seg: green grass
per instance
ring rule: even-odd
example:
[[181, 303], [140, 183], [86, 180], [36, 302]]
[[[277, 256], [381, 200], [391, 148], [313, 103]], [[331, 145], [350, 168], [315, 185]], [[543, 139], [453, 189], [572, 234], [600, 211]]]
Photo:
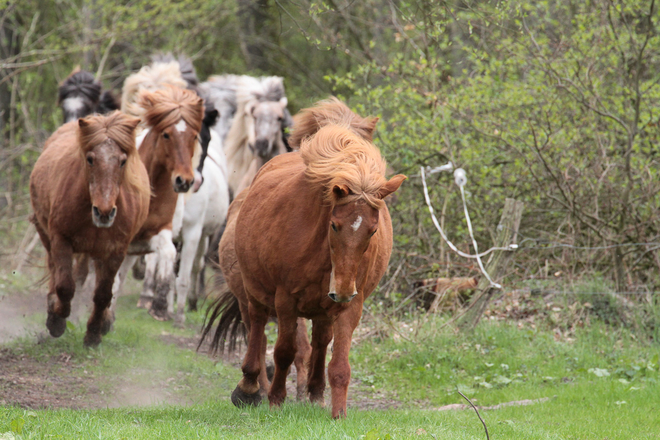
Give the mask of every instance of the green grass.
[[101, 389], [110, 393], [116, 386], [157, 388], [172, 379], [177, 386], [170, 388], [178, 405], [86, 410], [30, 410], [0, 405], [0, 439], [11, 439], [10, 434], [23, 439], [48, 438], [150, 439], [154, 438], [373, 439], [484, 439], [483, 428], [473, 411], [435, 411], [433, 407], [464, 402], [456, 391], [457, 387], [480, 405], [492, 405], [509, 401], [550, 397], [546, 402], [482, 412], [492, 439], [660, 439], [660, 394], [657, 343], [641, 341], [624, 328], [614, 329], [594, 320], [589, 328], [578, 329], [571, 339], [556, 340], [551, 330], [520, 329], [511, 323], [484, 321], [473, 334], [461, 334], [450, 329], [436, 330], [443, 318], [436, 317], [420, 328], [414, 341], [392, 334], [386, 337], [365, 339], [354, 347], [351, 353], [352, 374], [362, 383], [349, 389], [349, 395], [370, 399], [369, 389], [401, 401], [404, 409], [362, 411], [349, 408], [349, 418], [341, 421], [331, 421], [328, 409], [287, 402], [280, 410], [269, 410], [267, 404], [255, 409], [238, 409], [229, 404], [229, 394], [241, 376], [239, 370], [162, 340], [169, 337], [192, 337], [201, 320], [199, 315], [189, 314], [190, 329], [178, 330], [169, 323], [156, 322], [142, 310], [134, 309], [135, 297], [121, 298], [115, 330], [105, 337], [99, 349], [87, 350], [82, 347], [84, 325], [71, 326], [62, 338], [38, 342], [26, 337], [8, 345], [11, 351], [44, 363], [64, 353], [70, 356], [73, 373], [93, 377]]

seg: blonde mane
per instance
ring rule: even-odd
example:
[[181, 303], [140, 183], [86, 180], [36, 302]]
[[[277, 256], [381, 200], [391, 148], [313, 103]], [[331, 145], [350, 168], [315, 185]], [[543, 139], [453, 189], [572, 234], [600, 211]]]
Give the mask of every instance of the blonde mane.
[[290, 146], [295, 149], [300, 147], [303, 140], [312, 136], [316, 133], [324, 126], [332, 124], [345, 126], [359, 136], [367, 141], [371, 142], [373, 138], [373, 134], [378, 118], [374, 117], [370, 117], [364, 118], [354, 113], [341, 101], [334, 96], [328, 99], [320, 101], [313, 107], [304, 109], [294, 116], [294, 120], [293, 131], [289, 139]]
[[147, 126], [152, 128], [157, 131], [162, 131], [167, 127], [173, 125], [182, 120], [196, 132], [200, 131], [204, 114], [203, 100], [193, 91], [171, 86], [168, 86], [163, 89], [154, 92], [142, 91], [138, 102], [141, 107], [145, 109], [144, 116], [144, 120]]
[[130, 190], [136, 193], [150, 193], [149, 182], [141, 179], [142, 174], [137, 171], [140, 167], [144, 167], [138, 154], [135, 142], [135, 130], [140, 120], [124, 114], [117, 110], [108, 115], [93, 115], [82, 119], [83, 123], [78, 123], [78, 134], [81, 156], [81, 161], [85, 161], [85, 154], [93, 148], [109, 139], [115, 142], [127, 156], [124, 175], [124, 182]]
[[167, 85], [178, 87], [185, 89], [187, 87], [187, 83], [182, 76], [180, 70], [180, 66], [178, 61], [171, 61], [169, 62], [156, 62], [151, 65], [143, 66], [138, 72], [127, 77], [124, 83], [122, 93], [121, 111], [127, 114], [138, 117], [143, 117], [145, 109], [140, 106], [139, 101], [140, 92], [144, 90], [149, 91], [155, 91], [163, 88]]
[[[375, 209], [380, 209], [384, 207], [384, 202], [379, 196], [380, 191], [387, 182], [384, 176], [386, 165], [380, 154], [379, 150], [369, 141], [361, 137], [351, 130], [350, 124], [345, 123], [340, 125], [333, 124], [321, 127], [313, 137], [304, 139], [300, 147], [300, 153], [306, 166], [305, 174], [308, 181], [323, 188], [325, 201], [333, 205], [349, 203], [358, 199], [362, 199]], [[334, 186], [346, 187], [350, 195], [339, 198], [333, 192]]]

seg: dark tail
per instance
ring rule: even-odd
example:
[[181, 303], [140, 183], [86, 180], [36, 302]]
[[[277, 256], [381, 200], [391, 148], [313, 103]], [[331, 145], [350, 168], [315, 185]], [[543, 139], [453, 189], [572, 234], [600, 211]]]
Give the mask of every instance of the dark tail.
[[237, 299], [231, 292], [227, 286], [220, 294], [209, 306], [206, 313], [205, 321], [203, 325], [202, 334], [198, 345], [197, 350], [201, 347], [207, 336], [212, 333], [212, 329], [216, 321], [218, 321], [217, 327], [211, 341], [209, 352], [212, 354], [219, 353], [223, 353], [226, 349], [231, 352], [235, 350], [241, 339], [246, 341], [247, 337], [247, 331], [241, 315], [239, 303]]

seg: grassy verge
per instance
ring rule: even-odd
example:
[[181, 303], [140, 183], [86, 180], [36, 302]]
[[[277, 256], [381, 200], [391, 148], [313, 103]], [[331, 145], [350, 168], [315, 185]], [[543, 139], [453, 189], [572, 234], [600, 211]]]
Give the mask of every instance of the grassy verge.
[[[101, 399], [93, 407], [116, 406], [120, 408], [27, 410], [13, 406], [0, 406], [0, 439], [64, 438], [139, 439], [165, 438], [364, 439], [485, 439], [481, 424], [472, 411], [436, 411], [437, 406], [462, 402], [458, 389], [483, 406], [524, 399], [551, 398], [536, 405], [511, 407], [481, 412], [494, 439], [660, 439], [660, 394], [657, 344], [641, 341], [625, 328], [614, 329], [594, 320], [589, 327], [577, 329], [571, 338], [559, 337], [551, 330], [522, 328], [506, 322], [484, 321], [473, 334], [461, 334], [449, 329], [438, 330], [442, 317], [429, 320], [417, 331], [414, 340], [404, 335], [414, 334], [402, 323], [400, 333], [364, 339], [351, 350], [353, 373], [361, 382], [360, 392], [353, 386], [348, 393], [368, 400], [384, 393], [404, 403], [403, 409], [359, 411], [349, 409], [348, 420], [330, 421], [329, 410], [290, 402], [278, 410], [271, 410], [265, 405], [255, 409], [236, 409], [229, 402], [229, 394], [239, 378], [239, 369], [196, 354], [180, 341], [192, 342], [200, 317], [189, 314], [190, 328], [181, 330], [153, 320], [142, 310], [134, 309], [135, 297], [121, 298], [116, 329], [107, 336], [98, 350], [87, 350], [82, 347], [84, 325], [71, 326], [60, 340], [23, 338], [3, 347], [11, 354], [30, 360], [33, 365], [52, 364], [50, 386], [59, 387], [58, 372], [87, 379], [72, 393], [84, 399]], [[129, 399], [146, 393], [170, 404], [142, 407], [150, 401]], [[13, 390], [0, 380], [0, 400]], [[116, 402], [118, 388], [127, 400]], [[62, 369], [62, 358], [67, 359], [68, 370]]]

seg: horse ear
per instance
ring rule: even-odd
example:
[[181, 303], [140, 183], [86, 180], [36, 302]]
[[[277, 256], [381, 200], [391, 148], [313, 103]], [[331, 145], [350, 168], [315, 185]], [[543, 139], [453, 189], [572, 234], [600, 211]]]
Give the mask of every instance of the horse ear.
[[141, 121], [141, 119], [139, 118], [130, 117], [126, 117], [126, 126], [130, 128], [131, 130], [135, 130]]
[[286, 97], [282, 97], [279, 101], [279, 103], [283, 109], [287, 107], [288, 103], [288, 99]]
[[333, 188], [333, 195], [338, 199], [348, 196], [350, 193], [350, 189], [345, 185], [335, 185]]
[[153, 96], [150, 92], [144, 90], [140, 92], [139, 99], [139, 104], [143, 107], [148, 108], [153, 107], [153, 106], [155, 102]]
[[90, 124], [90, 123], [87, 119], [81, 118], [78, 119], [78, 124], [81, 129], [83, 129], [87, 128]]
[[376, 125], [379, 120], [379, 117], [371, 117], [373, 118], [369, 118], [368, 124], [369, 130], [372, 133], [372, 135], [375, 130]]
[[404, 175], [399, 174], [394, 176], [388, 181], [381, 188], [378, 193], [378, 198], [383, 199], [398, 190], [400, 186], [407, 177]]

